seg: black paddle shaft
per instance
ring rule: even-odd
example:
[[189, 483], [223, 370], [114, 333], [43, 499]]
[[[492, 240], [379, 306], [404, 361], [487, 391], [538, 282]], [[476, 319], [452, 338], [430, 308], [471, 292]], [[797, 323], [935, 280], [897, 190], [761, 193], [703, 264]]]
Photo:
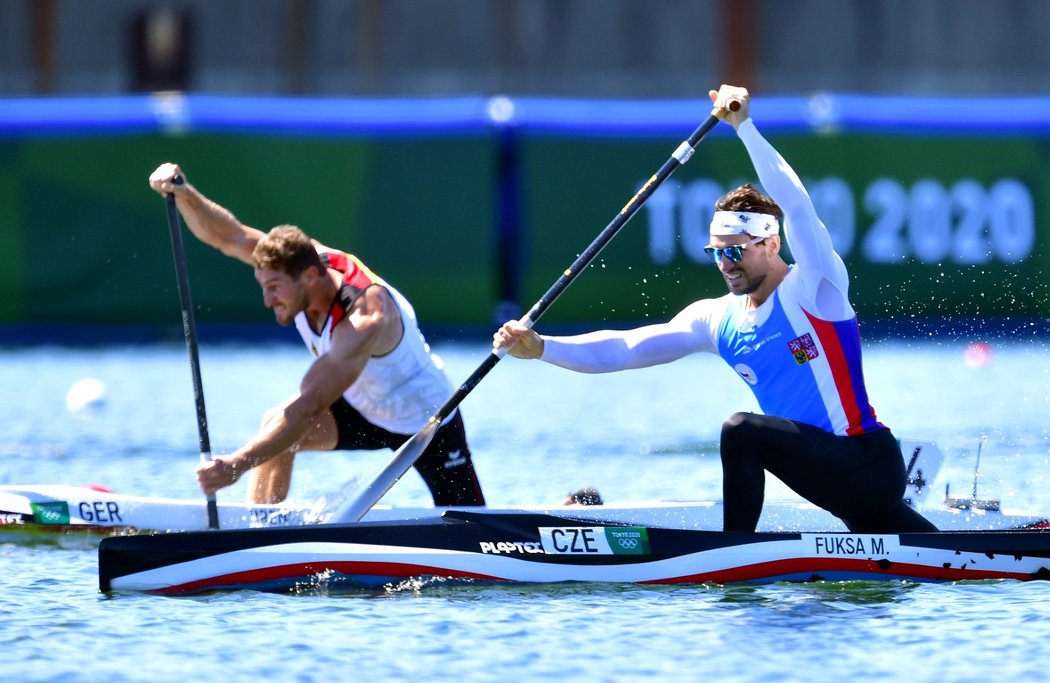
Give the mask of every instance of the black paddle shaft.
[[[390, 461], [373, 480], [364, 486], [356, 497], [338, 506], [331, 515], [334, 522], [359, 521], [382, 497], [414, 463], [430, 443], [440, 425], [499, 361], [507, 351], [494, 349], [470, 376], [437, 411], [420, 431], [401, 446]], [[672, 155], [621, 210], [613, 220], [561, 276], [531, 309], [523, 320], [530, 327], [545, 312], [580, 273], [615, 236], [667, 177], [688, 160], [703, 137], [717, 124], [719, 119], [712, 113], [675, 151]], [[733, 107], [731, 102], [730, 108], [735, 111], [740, 106]]]
[[[191, 369], [196, 410], [200, 451], [202, 455], [210, 458], [211, 449], [207, 423], [204, 395], [200, 369], [196, 325], [182, 236], [174, 195], [169, 193], [166, 197], [167, 219], [171, 241], [176, 272], [184, 333]], [[209, 528], [219, 529], [217, 505], [215, 495], [208, 495], [207, 506]], [[180, 186], [183, 182], [182, 176], [176, 175], [171, 182]]]
[[[712, 113], [675, 151], [654, 175], [650, 178], [594, 240], [531, 308], [525, 318], [531, 327], [544, 313], [631, 219], [638, 210], [669, 176], [689, 159], [702, 139], [716, 126], [720, 120]], [[447, 418], [463, 400], [501, 359], [503, 355], [493, 351], [446, 402], [431, 419], [432, 422], [440, 422]]]

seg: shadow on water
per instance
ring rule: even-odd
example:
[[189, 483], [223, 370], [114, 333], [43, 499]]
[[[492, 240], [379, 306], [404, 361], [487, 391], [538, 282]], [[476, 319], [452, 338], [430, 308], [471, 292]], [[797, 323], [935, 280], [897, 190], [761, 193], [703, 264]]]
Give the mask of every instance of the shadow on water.
[[881, 605], [888, 606], [905, 599], [919, 584], [910, 582], [846, 581], [781, 582], [768, 584], [713, 584], [643, 585], [624, 583], [567, 582], [540, 584], [508, 583], [478, 580], [435, 577], [419, 577], [378, 585], [365, 585], [346, 577], [334, 573], [314, 576], [309, 582], [300, 583], [282, 592], [290, 595], [359, 598], [420, 598], [454, 601], [495, 601], [510, 602], [540, 600], [544, 601], [600, 599], [637, 599], [684, 598], [695, 599], [709, 606], [764, 607], [777, 612], [818, 616]]
[[853, 605], [857, 606], [892, 603], [900, 599], [920, 584], [908, 582], [867, 581], [815, 581], [802, 583], [787, 583], [783, 582], [757, 585], [733, 585], [723, 586], [723, 601], [729, 603], [749, 603], [779, 601], [786, 595], [791, 595], [795, 599], [811, 600], [829, 604]]
[[866, 620], [890, 614], [897, 604], [907, 599], [909, 594], [921, 584], [906, 582], [860, 581], [816, 581], [804, 583], [778, 583], [758, 585], [735, 585], [722, 587], [721, 606], [742, 608], [742, 615], [750, 622], [760, 623], [766, 629], [789, 629], [826, 628], [829, 620], [850, 619], [860, 613]]

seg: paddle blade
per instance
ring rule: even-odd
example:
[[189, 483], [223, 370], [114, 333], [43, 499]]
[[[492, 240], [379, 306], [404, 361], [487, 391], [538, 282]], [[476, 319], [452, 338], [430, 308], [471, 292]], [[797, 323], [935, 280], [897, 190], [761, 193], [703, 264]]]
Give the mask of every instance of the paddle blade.
[[431, 419], [425, 427], [402, 445], [387, 464], [357, 496], [335, 509], [329, 519], [332, 523], [357, 522], [372, 508], [415, 462], [431, 442], [440, 426], [438, 421]]

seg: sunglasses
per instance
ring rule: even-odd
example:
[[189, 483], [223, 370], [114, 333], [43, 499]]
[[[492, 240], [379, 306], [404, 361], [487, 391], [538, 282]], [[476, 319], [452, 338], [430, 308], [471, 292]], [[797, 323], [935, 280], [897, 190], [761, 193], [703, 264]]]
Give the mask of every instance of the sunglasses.
[[743, 259], [745, 250], [752, 245], [764, 241], [768, 237], [756, 237], [746, 243], [719, 248], [711, 246], [704, 247], [704, 251], [710, 259], [716, 263], [720, 263], [723, 258], [727, 258], [733, 262], [738, 263]]

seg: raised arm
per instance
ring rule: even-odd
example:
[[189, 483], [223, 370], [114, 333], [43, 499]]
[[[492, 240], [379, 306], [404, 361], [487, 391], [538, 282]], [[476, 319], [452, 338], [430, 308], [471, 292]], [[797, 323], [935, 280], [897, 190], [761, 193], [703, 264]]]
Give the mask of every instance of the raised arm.
[[821, 314], [836, 319], [853, 315], [847, 299], [849, 279], [844, 263], [834, 249], [830, 235], [819, 217], [808, 193], [797, 175], [784, 159], [759, 132], [749, 114], [749, 96], [746, 89], [723, 85], [719, 92], [712, 91], [711, 96], [716, 105], [721, 101], [734, 99], [742, 104], [737, 111], [723, 110], [721, 118], [736, 129], [738, 136], [744, 144], [763, 188], [784, 212], [784, 232], [805, 291], [812, 302], [817, 305]]
[[[150, 187], [163, 196], [171, 194], [175, 197], [177, 207], [191, 232], [201, 241], [229, 256], [252, 266], [252, 252], [264, 233], [240, 222], [230, 211], [207, 198], [188, 182], [177, 164], [166, 163], [159, 166], [149, 177]], [[175, 175], [181, 175], [185, 181], [181, 184], [173, 183]]]

